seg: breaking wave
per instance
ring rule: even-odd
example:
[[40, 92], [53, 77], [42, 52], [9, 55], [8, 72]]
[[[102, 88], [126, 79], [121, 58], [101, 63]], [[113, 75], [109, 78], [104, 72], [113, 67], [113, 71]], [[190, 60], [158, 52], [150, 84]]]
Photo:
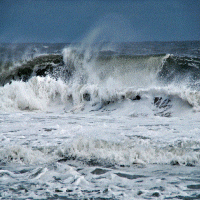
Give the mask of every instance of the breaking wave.
[[199, 111], [200, 99], [199, 83], [200, 77], [200, 61], [198, 57], [180, 56], [168, 54], [134, 55], [124, 54], [114, 50], [113, 48], [102, 46], [96, 44], [92, 47], [69, 46], [63, 49], [62, 54], [49, 54], [37, 56], [28, 61], [24, 61], [20, 64], [8, 63], [4, 63], [1, 67], [0, 78], [1, 110], [6, 110], [10, 108], [25, 110], [45, 109], [53, 102], [57, 101], [64, 104], [71, 103], [71, 110], [84, 110], [86, 102], [90, 102], [91, 110], [99, 110], [108, 105], [118, 102], [122, 102], [127, 99], [133, 101], [137, 100], [150, 101], [156, 109], [162, 109], [163, 116], [170, 116], [169, 109], [178, 101], [182, 101], [182, 104], [189, 105]]
[[177, 141], [172, 144], [164, 144], [160, 143], [159, 145], [149, 137], [138, 135], [127, 136], [126, 138], [118, 142], [113, 140], [109, 141], [101, 139], [96, 139], [92, 137], [79, 137], [71, 143], [59, 145], [54, 147], [47, 147], [43, 148], [39, 147], [35, 149], [31, 149], [26, 147], [16, 146], [12, 146], [5, 149], [1, 149], [0, 154], [0, 164], [9, 163], [42, 164], [55, 161], [60, 162], [73, 161], [77, 161], [86, 164], [90, 166], [101, 166], [105, 167], [122, 166], [140, 165], [153, 164], [160, 164], [183, 165], [194, 166], [199, 162], [200, 158], [199, 141], [186, 140], [184, 141]]

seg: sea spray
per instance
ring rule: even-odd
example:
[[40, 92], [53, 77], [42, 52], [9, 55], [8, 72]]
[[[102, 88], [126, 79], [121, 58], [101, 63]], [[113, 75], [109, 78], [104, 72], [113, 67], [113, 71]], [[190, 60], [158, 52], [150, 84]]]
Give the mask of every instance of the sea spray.
[[[188, 42], [168, 43], [116, 43], [109, 46], [104, 42], [97, 48], [91, 45], [89, 49], [81, 47], [81, 44], [33, 44], [41, 54], [19, 65], [6, 69], [7, 76], [1, 72], [0, 76], [1, 80], [0, 93], [0, 185], [1, 189], [0, 196], [5, 199], [60, 199], [64, 198], [75, 199], [91, 198], [96, 199], [136, 199], [163, 198], [174, 199], [181, 198], [198, 199], [200, 150], [199, 123], [199, 61], [198, 55], [199, 43]], [[28, 77], [26, 69], [33, 69]]]
[[12, 84], [8, 84], [3, 87], [0, 87], [1, 99], [0, 107], [1, 109], [6, 111], [14, 109], [14, 110], [18, 109], [23, 110], [44, 110], [48, 107], [50, 103], [55, 101], [65, 103], [67, 98], [66, 99], [67, 91], [67, 85], [65, 84], [60, 80], [55, 81], [57, 80], [51, 78], [47, 76], [48, 77], [35, 77], [31, 78], [28, 82], [17, 81], [13, 81], [13, 83]]

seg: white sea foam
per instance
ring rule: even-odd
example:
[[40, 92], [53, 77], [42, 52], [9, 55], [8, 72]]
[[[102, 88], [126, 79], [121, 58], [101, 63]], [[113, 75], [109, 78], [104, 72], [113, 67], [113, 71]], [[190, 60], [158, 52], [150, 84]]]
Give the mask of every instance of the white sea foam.
[[[70, 198], [74, 199], [93, 198], [123, 199], [184, 198], [198, 198], [199, 181], [200, 145], [199, 105], [200, 93], [189, 77], [178, 82], [172, 78], [162, 82], [159, 76], [163, 68], [166, 59], [173, 59], [171, 55], [137, 56], [118, 55], [113, 48], [111, 55], [98, 52], [88, 50], [87, 52], [78, 47], [71, 47], [63, 49], [65, 68], [70, 75], [62, 80], [56, 76], [32, 77], [25, 82], [14, 80], [10, 83], [0, 87], [0, 161], [1, 165], [0, 176], [1, 197], [8, 199]], [[162, 77], [168, 72], [164, 71]]]
[[[12, 84], [8, 84], [0, 88], [1, 97], [0, 109], [5, 111], [14, 110], [46, 110], [52, 103], [63, 104], [63, 106], [70, 104], [72, 106], [76, 106], [80, 104], [85, 104], [89, 99], [92, 111], [93, 105], [98, 104], [105, 105], [106, 102], [123, 102], [124, 98], [125, 99], [135, 100], [139, 95], [141, 102], [137, 104], [143, 106], [144, 104], [150, 109], [154, 109], [157, 107], [152, 106], [155, 97], [162, 97], [163, 100], [168, 99], [171, 101], [173, 111], [177, 113], [182, 110], [188, 110], [190, 104], [196, 112], [199, 110], [200, 100], [200, 93], [197, 91], [182, 87], [183, 88], [179, 88], [173, 85], [158, 87], [154, 86], [154, 87], [136, 89], [135, 87], [124, 87], [119, 83], [118, 83], [112, 78], [110, 78], [105, 82], [101, 84], [81, 84], [77, 83], [69, 84], [66, 83], [61, 80], [56, 80], [52, 78], [48, 77], [33, 77], [27, 82], [12, 81]], [[184, 105], [184, 109], [180, 109], [180, 105]]]
[[1, 110], [10, 110], [14, 109], [14, 110], [18, 109], [25, 110], [45, 110], [51, 102], [53, 102], [57, 100], [64, 103], [66, 98], [65, 96], [66, 94], [67, 86], [61, 81], [57, 81], [49, 77], [34, 77], [27, 82], [17, 81], [13, 81], [13, 83], [12, 84], [8, 84], [3, 87], [0, 88], [1, 98], [0, 96], [1, 101], [0, 106]]

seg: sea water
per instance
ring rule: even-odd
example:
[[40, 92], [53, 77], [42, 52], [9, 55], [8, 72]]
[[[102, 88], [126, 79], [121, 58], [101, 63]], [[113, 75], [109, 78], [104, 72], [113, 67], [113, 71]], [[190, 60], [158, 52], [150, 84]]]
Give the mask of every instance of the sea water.
[[200, 44], [197, 40], [193, 42], [154, 42], [132, 43], [56, 44], [2, 44], [0, 48], [1, 67], [0, 74], [0, 199], [6, 199], [196, 199], [200, 198], [200, 84], [200, 59], [199, 54]]

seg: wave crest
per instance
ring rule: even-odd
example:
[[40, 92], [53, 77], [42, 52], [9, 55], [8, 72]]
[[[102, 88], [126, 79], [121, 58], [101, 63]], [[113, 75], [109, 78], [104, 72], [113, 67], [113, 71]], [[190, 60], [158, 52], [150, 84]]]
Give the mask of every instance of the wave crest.
[[13, 81], [13, 83], [9, 85], [9, 84], [5, 85], [4, 87], [0, 87], [0, 109], [3, 110], [10, 110], [14, 109], [27, 110], [45, 110], [51, 102], [58, 101], [62, 102], [62, 103], [66, 102], [64, 94], [65, 95], [66, 94], [67, 86], [60, 80], [56, 81], [48, 76], [46, 77], [35, 77], [31, 78], [28, 82], [17, 81]]

